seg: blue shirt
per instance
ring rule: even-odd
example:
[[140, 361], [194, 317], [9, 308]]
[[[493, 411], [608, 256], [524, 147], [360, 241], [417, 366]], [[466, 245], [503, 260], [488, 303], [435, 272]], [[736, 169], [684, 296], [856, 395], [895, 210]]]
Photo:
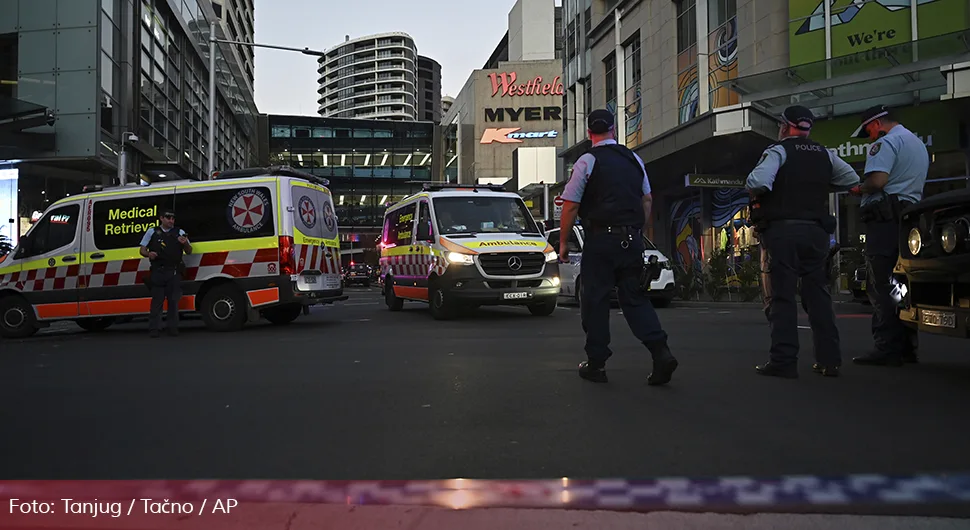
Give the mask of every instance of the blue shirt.
[[[577, 160], [572, 169], [571, 177], [564, 190], [561, 196], [564, 200], [577, 203], [581, 202], [585, 189], [593, 169], [596, 159], [591, 153], [585, 153]], [[648, 177], [642, 159], [635, 153], [633, 153], [643, 172], [643, 179], [642, 190], [644, 195], [651, 194], [651, 189]], [[593, 144], [593, 148], [598, 146], [616, 144], [616, 140], [610, 139]]]
[[[783, 146], [776, 144], [765, 150], [759, 163], [748, 176], [746, 182], [746, 188], [761, 193], [772, 190], [777, 173], [787, 160], [787, 153]], [[851, 166], [830, 150], [828, 152], [833, 171], [830, 181], [830, 187], [835, 191], [841, 191], [848, 190], [861, 182], [859, 176]]]
[[862, 206], [880, 200], [885, 194], [896, 195], [903, 199], [918, 203], [921, 199], [930, 163], [929, 155], [924, 142], [902, 125], [896, 125], [884, 136], [868, 147], [867, 158], [864, 173], [868, 174], [872, 172], [884, 172], [888, 174], [888, 180], [882, 192], [862, 196]]
[[[147, 231], [142, 238], [140, 244], [141, 247], [147, 247], [150, 242], [152, 236], [154, 232], [155, 228], [152, 228]], [[179, 236], [185, 236], [185, 232], [181, 229], [179, 229]], [[158, 228], [164, 232], [168, 233], [168, 230], [159, 226]]]

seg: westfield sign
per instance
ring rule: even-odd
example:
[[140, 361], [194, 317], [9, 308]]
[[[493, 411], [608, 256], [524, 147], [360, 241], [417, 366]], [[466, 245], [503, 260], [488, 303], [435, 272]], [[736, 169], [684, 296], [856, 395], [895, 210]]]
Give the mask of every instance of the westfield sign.
[[542, 77], [538, 76], [530, 80], [517, 84], [518, 77], [515, 72], [498, 74], [494, 73], [488, 74], [491, 84], [493, 92], [491, 97], [553, 95], [563, 96], [564, 90], [560, 75], [556, 77], [550, 82], [544, 83]]

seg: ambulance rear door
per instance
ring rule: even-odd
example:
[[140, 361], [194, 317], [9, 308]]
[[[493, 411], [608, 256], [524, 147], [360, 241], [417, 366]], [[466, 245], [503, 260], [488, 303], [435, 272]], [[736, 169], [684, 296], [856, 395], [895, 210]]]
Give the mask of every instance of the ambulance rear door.
[[297, 288], [301, 291], [323, 291], [340, 290], [342, 283], [337, 219], [330, 191], [324, 187], [301, 180], [290, 179], [291, 211], [292, 219], [297, 282]]

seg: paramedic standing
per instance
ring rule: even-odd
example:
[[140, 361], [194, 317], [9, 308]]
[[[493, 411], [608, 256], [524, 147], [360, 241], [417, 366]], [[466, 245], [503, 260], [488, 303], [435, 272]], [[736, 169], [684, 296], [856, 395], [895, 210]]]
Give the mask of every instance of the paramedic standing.
[[808, 138], [815, 118], [810, 110], [802, 106], [793, 106], [786, 109], [779, 120], [779, 141], [765, 150], [760, 161], [746, 179], [746, 188], [756, 198], [760, 235], [768, 254], [771, 295], [768, 319], [771, 326], [770, 361], [756, 367], [757, 374], [787, 378], [798, 378], [797, 357], [799, 347], [796, 296], [797, 283], [801, 278], [801, 293], [810, 319], [816, 358], [815, 371], [829, 377], [838, 376], [841, 364], [840, 344], [826, 270], [830, 248], [830, 236], [835, 230], [835, 219], [828, 214], [828, 201], [830, 190], [847, 190], [859, 183], [859, 177], [851, 166], [820, 144]]
[[184, 231], [175, 227], [175, 212], [165, 209], [160, 216], [159, 226], [149, 229], [143, 237], [140, 244], [140, 254], [150, 260], [151, 268], [149, 281], [152, 297], [149, 327], [152, 338], [158, 337], [161, 326], [161, 318], [164, 302], [168, 300], [167, 325], [170, 336], [178, 336], [178, 323], [179, 303], [181, 296], [181, 283], [183, 275], [183, 253], [192, 254], [192, 247]]
[[902, 209], [921, 201], [930, 162], [928, 151], [922, 140], [895, 120], [889, 109], [881, 104], [867, 110], [862, 117], [862, 123], [852, 136], [859, 138], [867, 138], [872, 141], [867, 153], [864, 183], [852, 190], [853, 195], [862, 195], [860, 217], [865, 224], [866, 236], [867, 291], [873, 310], [871, 330], [875, 345], [874, 351], [853, 359], [856, 364], [899, 366], [906, 362], [917, 363], [917, 331], [907, 327], [899, 320], [896, 303], [890, 294], [891, 288], [890, 279], [899, 256], [899, 225]]
[[588, 360], [580, 364], [579, 375], [586, 380], [603, 383], [608, 382], [605, 366], [612, 353], [610, 349], [610, 295], [616, 286], [623, 314], [631, 330], [653, 355], [653, 371], [647, 379], [648, 385], [662, 385], [668, 383], [678, 363], [667, 346], [667, 336], [649, 299], [641, 288], [645, 246], [642, 233], [650, 219], [652, 199], [650, 185], [641, 159], [624, 146], [618, 145], [614, 137], [614, 115], [607, 110], [598, 108], [588, 115], [588, 133], [593, 147], [578, 159], [573, 168], [571, 177], [562, 195], [564, 202], [561, 218], [560, 243], [560, 260], [567, 263], [569, 235], [578, 215], [581, 219], [585, 236], [580, 275], [582, 279], [581, 316], [586, 338], [585, 348]]

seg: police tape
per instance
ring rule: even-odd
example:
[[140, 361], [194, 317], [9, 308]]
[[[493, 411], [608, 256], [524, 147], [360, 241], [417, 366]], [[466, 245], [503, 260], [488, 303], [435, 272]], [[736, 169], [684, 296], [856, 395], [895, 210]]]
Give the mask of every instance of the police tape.
[[232, 499], [238, 503], [275, 503], [437, 506], [457, 509], [510, 507], [525, 508], [616, 509], [635, 511], [710, 509], [783, 509], [788, 507], [874, 505], [947, 504], [970, 502], [970, 474], [926, 474], [902, 476], [861, 474], [837, 477], [805, 476], [787, 476], [765, 479], [741, 476], [697, 480], [685, 478], [660, 478], [652, 480], [587, 480], [564, 478], [553, 480], [496, 480], [454, 479], [435, 481], [299, 481], [279, 480], [99, 481], [0, 481], [0, 498], [4, 503], [39, 498], [109, 501], [163, 499], [167, 502], [181, 503], [214, 499]]

